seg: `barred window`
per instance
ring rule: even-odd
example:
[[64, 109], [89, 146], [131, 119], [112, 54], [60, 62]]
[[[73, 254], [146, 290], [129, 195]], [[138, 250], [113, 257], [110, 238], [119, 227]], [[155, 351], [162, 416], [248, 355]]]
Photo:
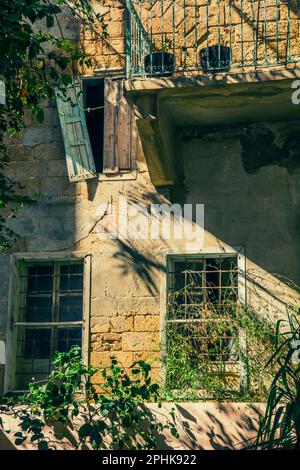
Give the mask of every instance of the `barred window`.
[[202, 380], [217, 380], [222, 376], [223, 385], [235, 387], [239, 385], [240, 368], [239, 345], [239, 330], [234, 321], [237, 311], [238, 289], [238, 277], [237, 256], [231, 255], [224, 255], [208, 256], [174, 256], [169, 259], [168, 266], [168, 299], [166, 324], [167, 352], [167, 381], [170, 388], [183, 389], [191, 386], [203, 389], [208, 385]]
[[20, 270], [20, 295], [17, 321], [13, 323], [16, 330], [17, 351], [16, 356], [16, 378], [15, 389], [24, 390], [33, 377], [35, 381], [44, 381], [51, 369], [51, 357], [55, 351], [65, 352], [75, 345], [81, 346], [82, 340], [83, 312], [83, 262], [59, 262], [53, 261], [51, 262], [27, 263]]

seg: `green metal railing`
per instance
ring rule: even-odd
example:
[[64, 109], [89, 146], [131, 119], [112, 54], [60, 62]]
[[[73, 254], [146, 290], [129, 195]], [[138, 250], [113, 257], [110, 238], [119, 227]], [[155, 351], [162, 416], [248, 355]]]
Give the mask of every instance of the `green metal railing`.
[[128, 77], [140, 77], [162, 75], [203, 73], [208, 72], [225, 71], [236, 68], [270, 66], [300, 61], [300, 40], [299, 26], [300, 6], [296, 0], [126, 0], [126, 60]]

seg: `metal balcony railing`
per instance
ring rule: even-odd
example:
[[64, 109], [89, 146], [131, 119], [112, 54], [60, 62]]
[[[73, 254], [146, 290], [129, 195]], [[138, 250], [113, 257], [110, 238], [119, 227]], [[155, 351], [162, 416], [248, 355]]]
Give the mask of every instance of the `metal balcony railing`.
[[222, 71], [247, 67], [259, 67], [300, 62], [300, 41], [299, 24], [300, 6], [297, 0], [126, 0], [126, 56], [128, 77], [142, 77], [151, 76], [192, 74]]

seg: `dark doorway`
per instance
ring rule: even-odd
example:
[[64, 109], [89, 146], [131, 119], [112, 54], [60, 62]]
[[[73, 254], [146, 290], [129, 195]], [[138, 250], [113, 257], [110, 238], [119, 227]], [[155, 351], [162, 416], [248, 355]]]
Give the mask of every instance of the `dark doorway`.
[[104, 78], [98, 79], [87, 79], [83, 81], [83, 100], [85, 111], [87, 125], [94, 159], [96, 169], [97, 173], [102, 173], [103, 169], [103, 147], [104, 125]]

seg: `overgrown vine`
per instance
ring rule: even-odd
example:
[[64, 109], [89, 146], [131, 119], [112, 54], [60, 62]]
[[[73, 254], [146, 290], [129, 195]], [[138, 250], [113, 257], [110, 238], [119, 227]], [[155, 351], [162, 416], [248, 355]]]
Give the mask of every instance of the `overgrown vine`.
[[176, 399], [204, 400], [211, 399], [221, 401], [265, 401], [269, 385], [274, 374], [274, 367], [270, 363], [265, 367], [271, 354], [275, 351], [276, 343], [276, 325], [272, 319], [261, 316], [250, 310], [238, 304], [236, 300], [224, 299], [221, 304], [212, 301], [201, 304], [182, 305], [178, 299], [182, 298], [182, 292], [176, 292], [169, 303], [165, 347], [167, 351], [165, 358], [165, 367], [167, 372], [166, 383], [166, 390], [172, 393]]

